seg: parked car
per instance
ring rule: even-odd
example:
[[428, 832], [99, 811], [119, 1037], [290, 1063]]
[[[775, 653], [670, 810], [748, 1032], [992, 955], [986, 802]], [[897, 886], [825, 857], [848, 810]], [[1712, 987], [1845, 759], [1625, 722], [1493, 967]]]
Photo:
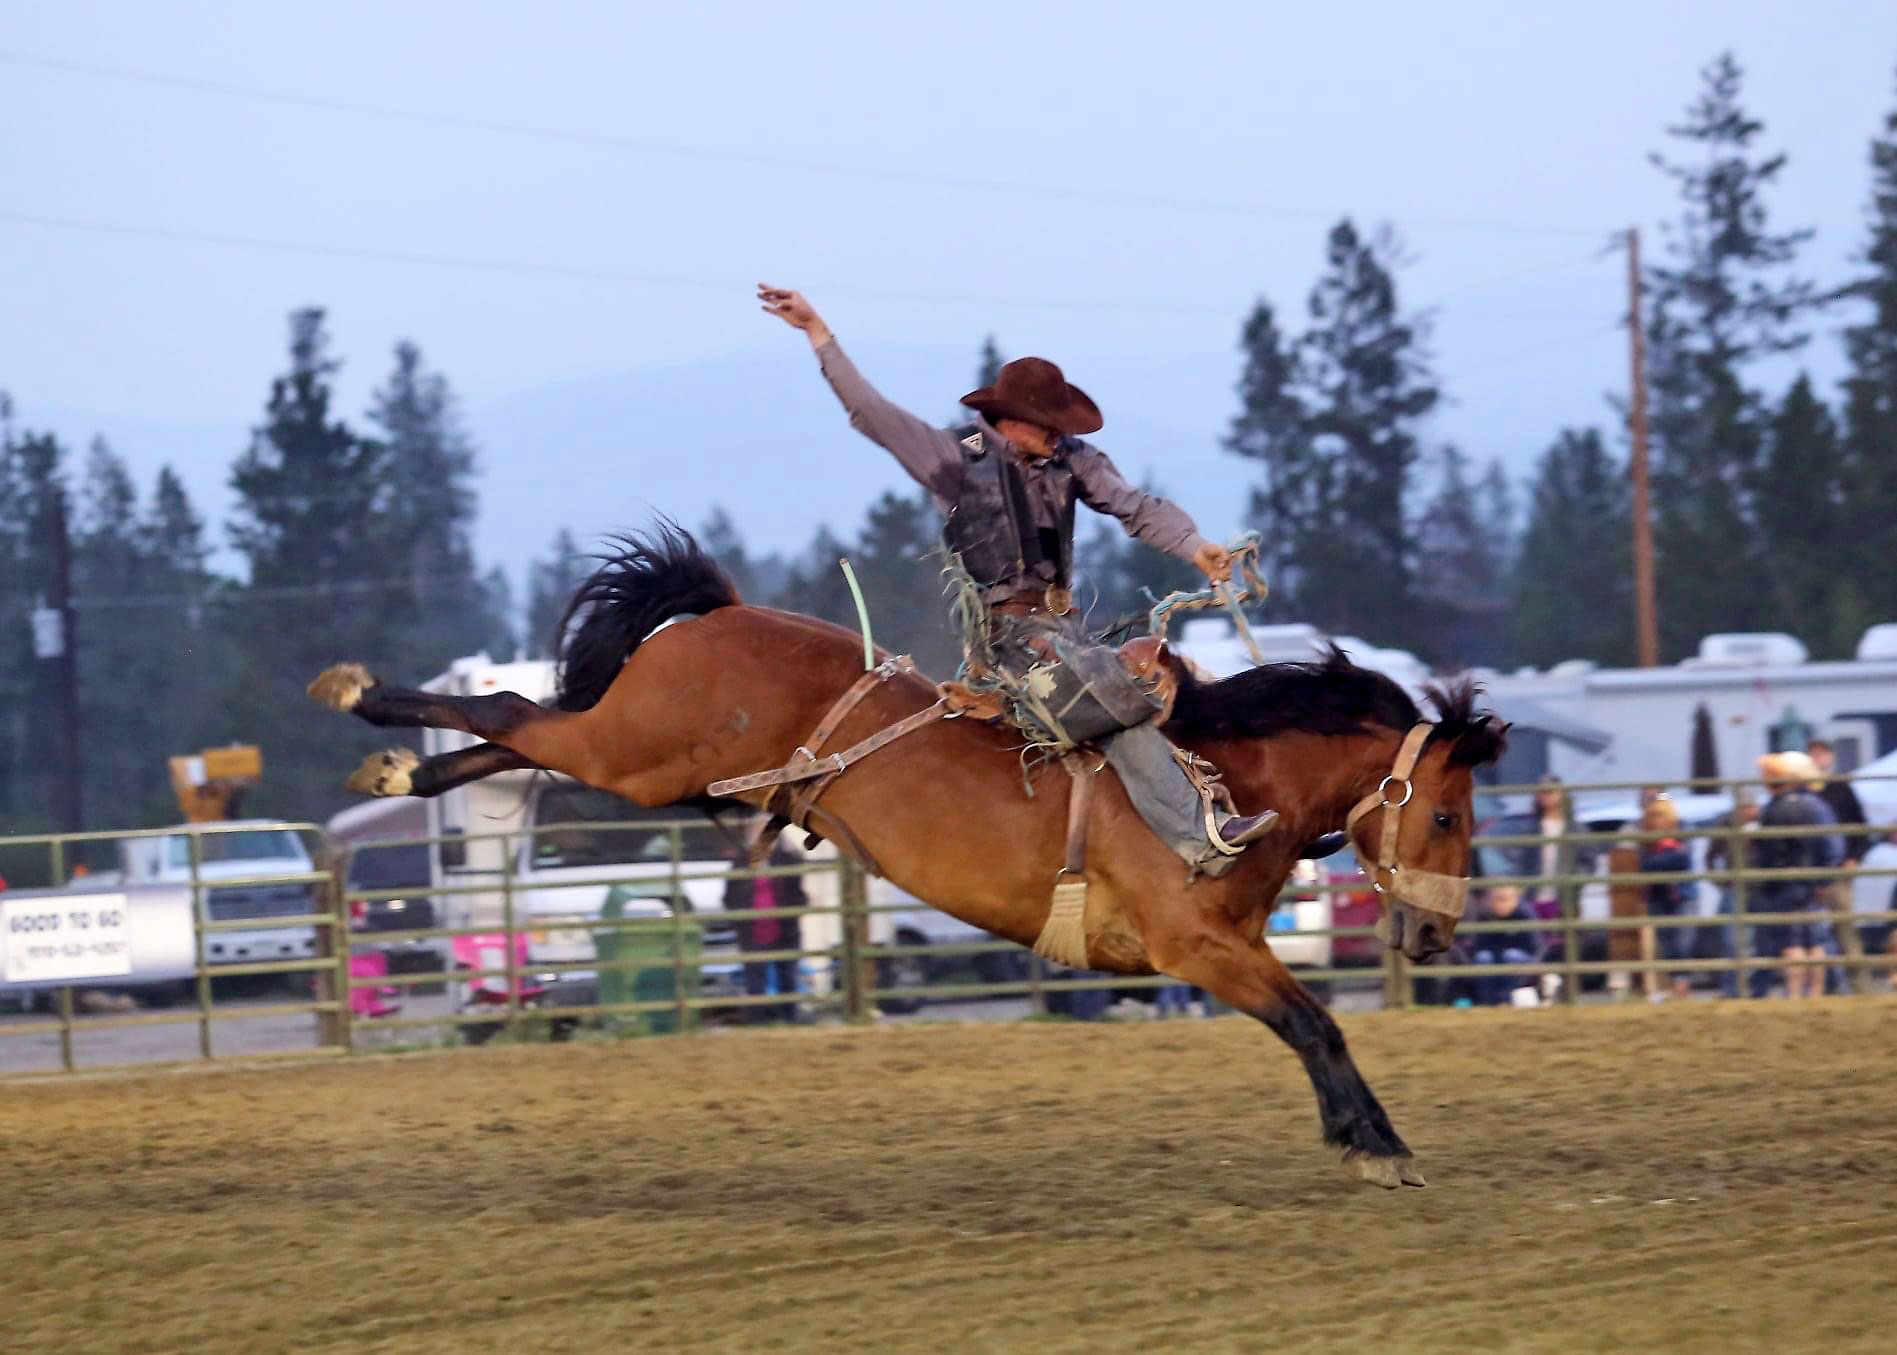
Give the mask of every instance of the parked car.
[[[308, 958], [316, 954], [314, 925], [271, 926], [270, 919], [314, 914], [324, 909], [316, 884], [309, 882], [262, 882], [273, 876], [306, 875], [315, 871], [308, 849], [296, 831], [272, 826], [269, 820], [232, 821], [243, 831], [208, 832], [180, 830], [166, 835], [123, 839], [119, 843], [119, 870], [90, 877], [93, 888], [119, 880], [132, 884], [164, 883], [189, 885], [193, 880], [192, 843], [196, 839], [198, 859], [196, 878], [203, 885], [201, 911], [206, 922], [257, 921], [258, 927], [206, 933], [203, 953], [211, 965]], [[232, 825], [191, 825], [194, 830]]]
[[[353, 941], [358, 945], [373, 945], [387, 957], [389, 973], [412, 973], [445, 970], [448, 948], [445, 942], [432, 939], [414, 939], [378, 944], [377, 934], [427, 930], [438, 926], [435, 902], [428, 894], [432, 868], [427, 843], [418, 841], [368, 842], [356, 844], [343, 865], [341, 882], [347, 904]], [[392, 890], [408, 891], [399, 896], [364, 898], [363, 894], [385, 895]]]

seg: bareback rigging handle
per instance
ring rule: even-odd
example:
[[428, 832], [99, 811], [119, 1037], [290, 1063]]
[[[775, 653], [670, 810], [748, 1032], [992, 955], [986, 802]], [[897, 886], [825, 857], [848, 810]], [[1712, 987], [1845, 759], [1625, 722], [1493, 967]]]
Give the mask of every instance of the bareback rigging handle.
[[1226, 608], [1247, 651], [1255, 664], [1262, 665], [1267, 662], [1252, 633], [1241, 604], [1247, 601], [1262, 602], [1268, 595], [1268, 587], [1258, 568], [1260, 538], [1258, 532], [1246, 532], [1236, 539], [1229, 549], [1234, 580], [1243, 580], [1244, 586], [1239, 588], [1232, 580], [1203, 590], [1174, 592], [1156, 603], [1149, 614], [1149, 632], [1165, 638], [1171, 614], [1176, 611], [1193, 611], [1219, 606]]

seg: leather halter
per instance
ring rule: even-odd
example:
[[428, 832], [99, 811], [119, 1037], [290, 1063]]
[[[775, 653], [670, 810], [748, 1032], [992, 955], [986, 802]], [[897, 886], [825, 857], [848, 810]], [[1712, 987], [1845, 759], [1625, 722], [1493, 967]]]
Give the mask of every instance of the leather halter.
[[[1374, 865], [1357, 849], [1376, 892], [1414, 907], [1458, 919], [1465, 911], [1469, 878], [1450, 876], [1428, 870], [1402, 868], [1396, 860], [1402, 811], [1413, 799], [1413, 771], [1434, 725], [1419, 722], [1406, 734], [1390, 771], [1375, 790], [1358, 802], [1347, 815], [1346, 828], [1353, 833], [1357, 823], [1366, 815], [1379, 809], [1383, 811], [1379, 849]], [[1390, 798], [1396, 787], [1401, 787], [1399, 799]]]

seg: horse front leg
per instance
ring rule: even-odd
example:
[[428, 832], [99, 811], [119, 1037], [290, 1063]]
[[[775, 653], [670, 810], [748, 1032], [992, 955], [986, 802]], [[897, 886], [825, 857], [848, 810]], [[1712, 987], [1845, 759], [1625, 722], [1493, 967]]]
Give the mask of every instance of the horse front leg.
[[1355, 1065], [1339, 1028], [1326, 1010], [1263, 943], [1248, 943], [1236, 926], [1221, 918], [1199, 918], [1194, 929], [1170, 937], [1148, 938], [1149, 953], [1160, 971], [1209, 991], [1226, 1004], [1263, 1022], [1300, 1056], [1316, 1093], [1324, 1141], [1341, 1151], [1346, 1167], [1364, 1180], [1385, 1188], [1425, 1185], [1409, 1151]]

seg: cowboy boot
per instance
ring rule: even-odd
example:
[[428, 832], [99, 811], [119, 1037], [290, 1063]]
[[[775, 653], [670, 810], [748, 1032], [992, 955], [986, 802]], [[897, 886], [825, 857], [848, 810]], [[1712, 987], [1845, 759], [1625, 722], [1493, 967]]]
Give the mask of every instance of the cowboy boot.
[[1267, 810], [1257, 814], [1227, 818], [1219, 826], [1219, 836], [1229, 848], [1242, 849], [1261, 839], [1275, 828], [1280, 816], [1276, 810]]

